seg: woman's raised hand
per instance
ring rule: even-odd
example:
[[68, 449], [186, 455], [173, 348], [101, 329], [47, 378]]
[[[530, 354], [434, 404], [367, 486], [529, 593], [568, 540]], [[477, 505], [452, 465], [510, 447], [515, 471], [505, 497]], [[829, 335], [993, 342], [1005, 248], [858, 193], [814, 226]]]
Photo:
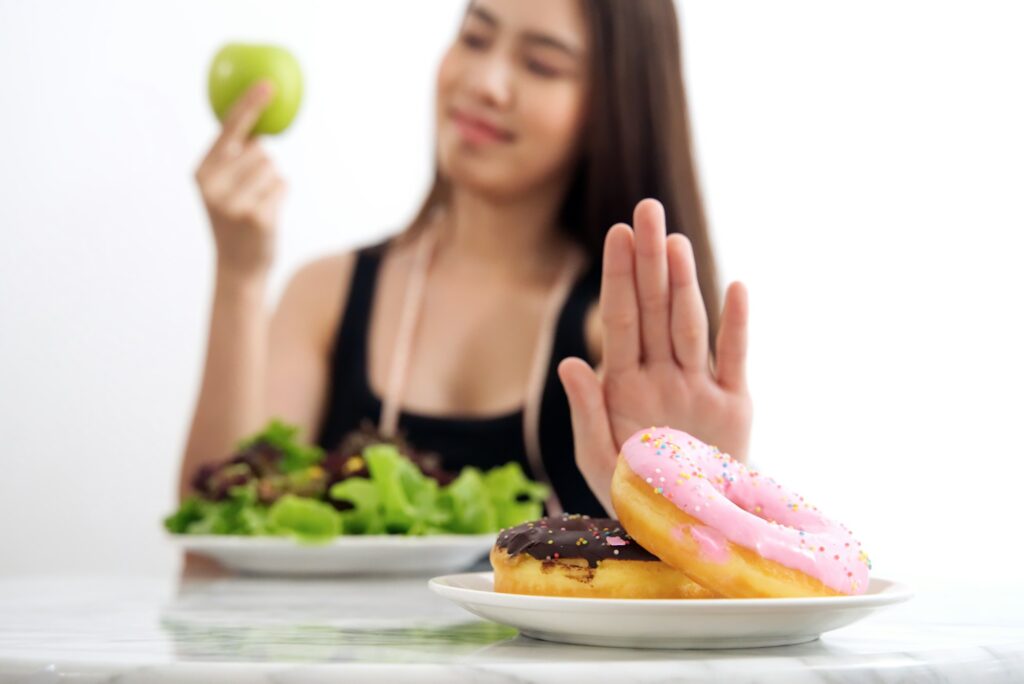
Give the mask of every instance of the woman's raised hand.
[[195, 174], [214, 232], [219, 269], [244, 277], [261, 276], [268, 270], [273, 258], [274, 235], [279, 207], [285, 193], [286, 185], [256, 139], [250, 137], [250, 132], [264, 109], [272, 99], [272, 85], [264, 80], [250, 88], [235, 104], [224, 120], [222, 131], [201, 163]]
[[609, 489], [620, 446], [636, 431], [650, 426], [668, 426], [683, 430], [743, 461], [747, 458], [753, 410], [745, 375], [747, 336], [747, 298], [744, 286], [736, 281], [727, 289], [716, 346], [716, 367], [712, 369], [708, 346], [708, 320], [697, 279], [695, 261], [690, 241], [681, 234], [666, 235], [665, 210], [658, 201], [647, 199], [636, 205], [633, 228], [618, 223], [606, 234], [599, 316], [603, 327], [602, 360], [596, 372], [580, 358], [565, 359], [557, 368], [570, 402], [577, 464], [592, 490], [609, 514], [613, 514]]

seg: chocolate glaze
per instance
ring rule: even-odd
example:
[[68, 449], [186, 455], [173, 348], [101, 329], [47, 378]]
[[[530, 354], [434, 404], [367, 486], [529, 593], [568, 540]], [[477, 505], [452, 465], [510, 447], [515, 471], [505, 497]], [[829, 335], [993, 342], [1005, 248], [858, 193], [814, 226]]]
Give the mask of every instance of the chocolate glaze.
[[564, 514], [560, 517], [547, 517], [502, 530], [496, 541], [497, 548], [506, 549], [510, 557], [521, 553], [525, 553], [540, 561], [552, 561], [562, 559], [585, 559], [591, 568], [595, 568], [601, 560], [657, 561], [658, 559], [627, 534], [618, 521], [613, 519]]

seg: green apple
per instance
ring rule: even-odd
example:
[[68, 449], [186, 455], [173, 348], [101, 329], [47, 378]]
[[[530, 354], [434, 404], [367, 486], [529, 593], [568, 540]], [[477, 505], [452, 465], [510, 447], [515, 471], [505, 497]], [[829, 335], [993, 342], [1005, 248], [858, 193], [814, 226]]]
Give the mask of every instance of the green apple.
[[274, 84], [273, 98], [253, 128], [253, 134], [276, 134], [285, 130], [292, 122], [299, 109], [303, 87], [301, 70], [295, 57], [287, 50], [278, 46], [254, 44], [232, 43], [224, 46], [216, 53], [210, 67], [208, 83], [209, 100], [218, 119], [222, 121], [235, 101], [258, 81], [266, 79]]

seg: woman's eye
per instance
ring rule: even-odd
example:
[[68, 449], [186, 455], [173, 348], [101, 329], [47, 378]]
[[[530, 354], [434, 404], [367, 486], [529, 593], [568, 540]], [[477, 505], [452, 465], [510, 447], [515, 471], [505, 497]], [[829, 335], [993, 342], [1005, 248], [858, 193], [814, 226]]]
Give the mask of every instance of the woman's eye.
[[483, 37], [471, 34], [464, 34], [461, 41], [467, 46], [473, 49], [478, 49], [484, 47], [487, 41]]
[[533, 60], [527, 60], [527, 66], [530, 71], [539, 75], [547, 77], [552, 77], [557, 76], [559, 72], [543, 63]]

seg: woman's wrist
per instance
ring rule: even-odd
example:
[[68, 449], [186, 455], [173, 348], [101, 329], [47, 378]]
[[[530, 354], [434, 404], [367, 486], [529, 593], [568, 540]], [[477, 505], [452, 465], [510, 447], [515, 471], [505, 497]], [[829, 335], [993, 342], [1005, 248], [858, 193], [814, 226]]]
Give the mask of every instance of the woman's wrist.
[[268, 280], [266, 271], [241, 271], [230, 266], [218, 263], [216, 268], [215, 285], [217, 294], [235, 299], [263, 301], [265, 294]]

